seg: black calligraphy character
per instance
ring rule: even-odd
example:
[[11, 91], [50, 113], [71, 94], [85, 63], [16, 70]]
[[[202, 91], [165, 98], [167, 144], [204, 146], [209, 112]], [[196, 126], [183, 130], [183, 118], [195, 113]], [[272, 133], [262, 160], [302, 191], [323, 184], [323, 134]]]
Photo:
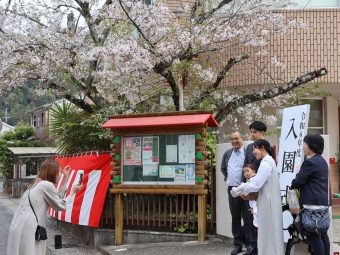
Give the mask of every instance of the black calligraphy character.
[[302, 138], [303, 137], [303, 133], [301, 131], [299, 134], [299, 138]]
[[293, 135], [296, 140], [297, 136], [294, 129], [294, 124], [295, 118], [292, 119], [289, 119], [292, 121], [292, 125], [290, 130], [286, 138], [284, 139], [286, 140], [291, 132], [293, 132]]
[[295, 159], [296, 153], [296, 151], [292, 152], [286, 152], [286, 151], [284, 152], [282, 168], [282, 173], [287, 172], [293, 172], [294, 168]]
[[297, 148], [296, 155], [297, 157], [301, 157], [301, 152], [303, 151], [299, 148], [298, 150]]
[[300, 147], [302, 144], [302, 139], [300, 137], [298, 141], [298, 146]]
[[303, 123], [302, 121], [300, 124], [300, 130], [304, 129], [305, 125], [304, 121]]
[[306, 116], [305, 112], [302, 112], [301, 118], [303, 119], [301, 120], [305, 120]]

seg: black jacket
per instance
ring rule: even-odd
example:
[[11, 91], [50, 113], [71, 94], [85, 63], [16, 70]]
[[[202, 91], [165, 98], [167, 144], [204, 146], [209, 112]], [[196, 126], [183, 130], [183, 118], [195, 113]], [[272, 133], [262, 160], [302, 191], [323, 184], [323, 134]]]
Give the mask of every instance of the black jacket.
[[328, 165], [326, 161], [320, 154], [317, 154], [312, 157], [308, 159], [304, 160], [300, 170], [295, 179], [292, 181], [291, 188], [296, 188], [300, 189], [301, 196], [300, 197], [300, 205], [320, 205], [325, 206], [329, 205], [328, 192]]
[[260, 165], [261, 161], [262, 160], [257, 160], [254, 154], [253, 153], [253, 143], [252, 143], [247, 146], [245, 156], [245, 160], [244, 165], [251, 164], [253, 165], [256, 171], [257, 171]]

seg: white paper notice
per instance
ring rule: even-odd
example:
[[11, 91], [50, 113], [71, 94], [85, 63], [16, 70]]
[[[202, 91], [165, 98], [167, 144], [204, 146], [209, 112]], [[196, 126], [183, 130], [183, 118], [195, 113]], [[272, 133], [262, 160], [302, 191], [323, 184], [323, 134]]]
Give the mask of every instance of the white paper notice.
[[158, 165], [152, 164], [154, 165], [143, 165], [143, 176], [158, 176]]
[[174, 182], [177, 183], [185, 183], [186, 179], [185, 178], [185, 166], [183, 165], [178, 165], [175, 167], [175, 171]]
[[179, 154], [179, 163], [195, 163], [195, 136], [193, 135], [180, 135], [178, 136]]
[[186, 183], [196, 184], [195, 183], [195, 164], [186, 164]]
[[177, 145], [166, 145], [166, 162], [168, 163], [177, 162]]
[[175, 172], [175, 166], [172, 166], [163, 165], [159, 166], [159, 177], [162, 178], [174, 178]]

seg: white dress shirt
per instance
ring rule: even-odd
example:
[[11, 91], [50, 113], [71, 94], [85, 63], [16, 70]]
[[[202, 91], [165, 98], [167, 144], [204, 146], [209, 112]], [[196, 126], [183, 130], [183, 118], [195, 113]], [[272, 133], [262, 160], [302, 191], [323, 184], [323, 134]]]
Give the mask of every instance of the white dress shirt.
[[228, 178], [227, 179], [227, 185], [230, 186], [236, 186], [240, 185], [242, 176], [243, 174], [243, 168], [245, 157], [244, 149], [243, 146], [238, 150], [234, 149], [229, 159], [227, 167]]

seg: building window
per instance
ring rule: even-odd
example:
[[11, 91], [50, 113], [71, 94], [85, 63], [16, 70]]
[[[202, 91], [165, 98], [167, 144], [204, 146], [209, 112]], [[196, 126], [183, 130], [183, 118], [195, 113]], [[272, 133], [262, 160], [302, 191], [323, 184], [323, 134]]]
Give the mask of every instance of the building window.
[[143, 0], [144, 3], [148, 5], [149, 5], [153, 4], [153, 0]]
[[[301, 9], [306, 8], [304, 9], [317, 8], [335, 8], [340, 7], [340, 1], [338, 0], [293, 0], [293, 5], [288, 7], [290, 9]], [[282, 8], [284, 6], [280, 6], [280, 3], [276, 3], [276, 5], [278, 8]]]
[[[324, 134], [324, 101], [320, 98], [314, 98], [312, 99], [302, 99], [302, 104], [309, 104], [310, 106], [309, 122], [308, 129], [308, 134]], [[281, 131], [283, 109], [278, 109], [277, 112], [277, 121], [278, 135], [278, 139], [279, 139]]]
[[33, 117], [33, 127], [37, 127], [37, 122], [35, 114]]
[[44, 113], [41, 113], [41, 126], [44, 126]]

